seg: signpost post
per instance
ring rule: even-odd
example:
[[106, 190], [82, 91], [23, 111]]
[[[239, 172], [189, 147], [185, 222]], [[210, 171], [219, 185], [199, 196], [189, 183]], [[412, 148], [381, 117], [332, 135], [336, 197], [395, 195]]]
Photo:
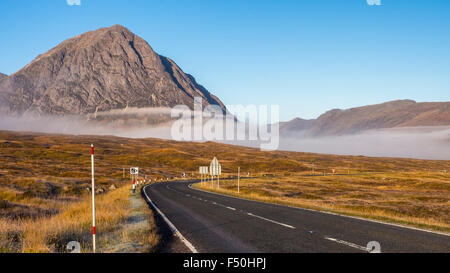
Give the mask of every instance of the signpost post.
[[207, 166], [201, 166], [199, 167], [199, 171], [201, 178], [201, 184], [203, 185], [207, 182], [208, 168]]
[[137, 183], [139, 183], [138, 179], [139, 169], [138, 167], [134, 167], [130, 168], [130, 175], [132, 180], [133, 186], [133, 192], [134, 194], [137, 186]]
[[240, 167], [238, 167], [238, 196], [240, 193]]
[[218, 172], [217, 179], [218, 185], [218, 189], [220, 189], [220, 180], [221, 170], [221, 166], [219, 163], [218, 168]]

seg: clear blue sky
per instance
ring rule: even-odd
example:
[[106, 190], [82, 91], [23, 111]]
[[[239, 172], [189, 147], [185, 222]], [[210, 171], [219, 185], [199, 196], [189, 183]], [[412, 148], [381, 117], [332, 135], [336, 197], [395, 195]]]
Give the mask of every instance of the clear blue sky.
[[65, 0], [3, 0], [0, 4], [0, 72], [12, 74], [43, 53], [67, 38], [101, 27], [122, 24], [145, 39], [159, 53], [175, 60], [183, 70], [195, 76], [198, 81], [228, 104], [280, 104], [282, 121], [297, 117], [314, 118], [327, 110], [335, 108], [347, 108], [398, 99], [413, 99], [419, 101], [450, 101], [450, 0], [382, 0], [382, 6], [368, 6], [365, 0], [280, 0], [276, 1], [256, 0], [131, 0], [81, 0], [81, 6], [69, 6]]

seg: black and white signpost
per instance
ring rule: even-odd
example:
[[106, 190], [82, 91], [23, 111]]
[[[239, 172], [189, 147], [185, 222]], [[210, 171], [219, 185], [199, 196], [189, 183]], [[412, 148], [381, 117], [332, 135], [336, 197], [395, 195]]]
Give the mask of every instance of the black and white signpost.
[[137, 187], [139, 172], [139, 168], [137, 167], [134, 167], [130, 168], [130, 174], [133, 185], [133, 193], [135, 193]]

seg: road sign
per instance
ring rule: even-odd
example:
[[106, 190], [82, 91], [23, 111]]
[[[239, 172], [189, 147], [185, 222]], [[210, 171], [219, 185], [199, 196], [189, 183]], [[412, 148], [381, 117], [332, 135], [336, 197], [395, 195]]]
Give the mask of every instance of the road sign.
[[221, 166], [219, 162], [215, 156], [210, 165], [210, 170], [209, 174], [213, 176], [217, 176], [221, 175]]
[[130, 174], [133, 175], [138, 175], [139, 173], [139, 168], [137, 167], [134, 167], [130, 168]]
[[203, 166], [199, 167], [199, 172], [201, 175], [205, 175], [209, 174], [208, 170], [208, 166]]

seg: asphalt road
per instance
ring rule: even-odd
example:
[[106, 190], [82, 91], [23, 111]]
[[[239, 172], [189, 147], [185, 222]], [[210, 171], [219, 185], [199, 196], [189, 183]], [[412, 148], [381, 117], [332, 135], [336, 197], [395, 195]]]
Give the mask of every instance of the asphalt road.
[[450, 253], [450, 236], [391, 225], [313, 211], [239, 199], [196, 190], [189, 187], [193, 182], [169, 182], [151, 185], [144, 188], [145, 193], [157, 207], [178, 230], [195, 248], [200, 253], [353, 253], [368, 253], [367, 244], [374, 241], [379, 242], [382, 253], [433, 252], [439, 252]]

